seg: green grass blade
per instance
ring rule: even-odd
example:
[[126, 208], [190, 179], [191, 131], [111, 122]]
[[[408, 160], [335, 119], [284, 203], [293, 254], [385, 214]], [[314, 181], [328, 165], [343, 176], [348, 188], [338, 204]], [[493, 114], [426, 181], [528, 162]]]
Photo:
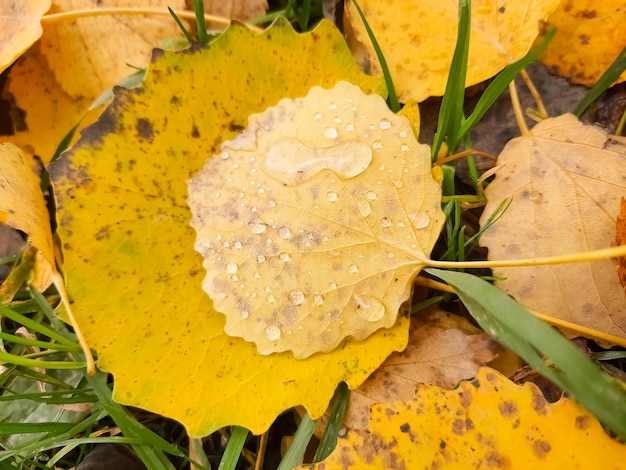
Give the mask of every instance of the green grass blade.
[[315, 429], [317, 422], [316, 420], [311, 420], [307, 412], [305, 413], [294, 437], [294, 439], [291, 445], [285, 454], [278, 467], [277, 470], [291, 470], [296, 466], [301, 464], [307, 447]]
[[389, 68], [383, 53], [361, 9], [356, 0], [351, 0], [360, 17], [375, 51], [383, 73], [388, 93], [388, 97], [391, 110], [395, 113], [399, 112], [401, 108], [398, 99]]
[[195, 13], [196, 19], [198, 39], [199, 44], [207, 45], [209, 40], [205, 18], [204, 5], [203, 0], [193, 0], [193, 9]]
[[[52, 330], [46, 326], [23, 315], [16, 312], [11, 309], [0, 304], [0, 316], [8, 318], [26, 327], [29, 331], [38, 333], [49, 338], [59, 342], [59, 343], [68, 347], [77, 347], [76, 351], [80, 351], [80, 347], [75, 343]], [[46, 305], [50, 308], [46, 301], [42, 298]]]
[[223, 455], [218, 466], [218, 470], [235, 470], [243, 448], [245, 444], [249, 431], [243, 427], [237, 426], [233, 426], [231, 435]]
[[580, 117], [587, 107], [601, 96], [619, 77], [626, 69], [626, 46], [625, 46], [615, 60], [603, 74], [598, 81], [587, 93], [575, 109], [573, 113], [576, 117]]
[[462, 124], [458, 134], [459, 138], [464, 137], [480, 120], [523, 69], [535, 61], [546, 48], [556, 33], [556, 29], [552, 28], [546, 35], [540, 44], [532, 50], [521, 59], [505, 68], [501, 73], [496, 76], [483, 93], [470, 116]]
[[448, 140], [448, 153], [454, 153], [460, 141], [459, 130], [464, 119], [463, 110], [465, 86], [469, 46], [471, 19], [471, 0], [459, 0], [459, 9], [458, 35], [445, 90], [440, 109], [437, 131], [435, 134], [432, 149], [432, 158], [434, 162], [444, 140]]
[[34, 340], [27, 338], [6, 333], [0, 332], [0, 339], [12, 343], [58, 351], [79, 352], [81, 348], [78, 348], [74, 345], [70, 346], [61, 344], [48, 342], [44, 341]]
[[[516, 353], [537, 370], [569, 393], [603, 423], [622, 439], [626, 439], [626, 391], [617, 380], [606, 373], [575, 346], [546, 323], [528, 312], [525, 308], [499, 289], [477, 277], [463, 273], [427, 268], [426, 272], [443, 280], [453, 287], [472, 315], [484, 330]], [[547, 367], [543, 359], [543, 355], [553, 361], [554, 367]]]
[[175, 446], [171, 444], [143, 425], [133, 418], [124, 407], [113, 401], [111, 397], [111, 392], [106, 383], [107, 374], [99, 372], [93, 376], [85, 375], [85, 377], [97, 396], [101, 405], [109, 414], [116, 424], [121, 430], [125, 437], [140, 439], [144, 444], [133, 445], [133, 449], [149, 470], [174, 470], [175, 468], [167, 458], [164, 453], [165, 452], [185, 458], [187, 457]]
[[179, 27], [181, 31], [189, 43], [189, 44], [193, 44], [193, 39], [189, 31], [187, 30], [171, 7], [168, 6], [168, 10], [170, 14]]
[[45, 361], [37, 359], [31, 359], [27, 357], [15, 355], [1, 351], [0, 352], [0, 364], [11, 364], [19, 366], [35, 368], [54, 369], [78, 369], [86, 367], [86, 363], [82, 362], [56, 361]]
[[65, 432], [74, 427], [74, 423], [44, 422], [39, 422], [35, 423], [0, 423], [0, 435], [27, 434], [25, 433], [58, 432]]
[[345, 415], [348, 407], [350, 395], [350, 391], [345, 383], [341, 383], [338, 387], [331, 408], [328, 423], [314, 457], [314, 462], [320, 462], [330, 455], [336, 446], [338, 433], [342, 426]]

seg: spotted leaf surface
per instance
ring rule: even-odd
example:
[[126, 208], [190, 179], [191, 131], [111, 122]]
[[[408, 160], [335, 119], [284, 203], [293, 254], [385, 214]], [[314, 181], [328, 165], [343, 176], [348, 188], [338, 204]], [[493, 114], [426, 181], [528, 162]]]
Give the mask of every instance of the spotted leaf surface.
[[192, 436], [205, 436], [226, 425], [242, 425], [257, 433], [264, 432], [283, 410], [301, 404], [315, 417], [322, 415], [338, 383], [344, 380], [354, 389], [393, 351], [405, 348], [408, 334], [408, 320], [404, 318], [391, 329], [383, 330], [361, 343], [351, 342], [343, 349], [298, 361], [289, 353], [260, 356], [253, 344], [224, 334], [224, 315], [215, 311], [201, 284], [204, 273], [201, 256], [194, 250], [195, 230], [189, 225], [192, 215], [187, 203], [187, 181], [201, 170], [207, 159], [218, 152], [220, 143], [233, 137], [248, 124], [248, 116], [274, 105], [283, 97], [304, 97], [314, 85], [330, 88], [339, 80], [350, 80], [368, 93], [380, 93], [384, 86], [381, 80], [364, 75], [354, 62], [339, 32], [325, 20], [311, 33], [300, 35], [282, 21], [258, 36], [237, 23], [207, 47], [175, 53], [156, 51], [143, 85], [133, 90], [118, 90], [113, 103], [93, 126], [84, 131], [79, 143], [51, 166], [58, 207], [59, 229], [65, 260], [64, 268], [76, 318], [91, 347], [98, 352], [99, 366], [115, 376], [114, 400], [141, 407], [181, 421]]
[[408, 300], [413, 279], [437, 239], [444, 218], [440, 206], [440, 187], [432, 178], [428, 146], [418, 144], [408, 119], [393, 114], [379, 95], [365, 95], [357, 86], [342, 81], [330, 90], [315, 86], [305, 98], [281, 100], [278, 105], [251, 117], [247, 128], [236, 139], [223, 143], [221, 155], [209, 159], [201, 173], [190, 181], [189, 201], [194, 217], [192, 224], [198, 232], [196, 248], [204, 256], [207, 275], [203, 284], [218, 310], [226, 314], [226, 333], [254, 342], [261, 354], [290, 351], [300, 358], [335, 349], [346, 337], [362, 340], [378, 329], [393, 326], [401, 303]]
[[470, 469], [500, 468], [507, 469], [584, 468], [620, 469], [626, 456], [626, 446], [611, 439], [592, 415], [570, 398], [562, 398], [556, 403], [549, 404], [536, 386], [531, 382], [519, 387], [491, 368], [481, 368], [475, 380], [464, 382], [455, 390], [445, 391], [435, 386], [420, 386], [412, 401], [373, 405], [369, 430], [359, 431], [349, 430], [345, 437], [339, 438], [336, 449], [326, 460], [314, 465], [299, 467], [322, 470], [343, 468], [376, 469], [410, 469], [423, 468]]

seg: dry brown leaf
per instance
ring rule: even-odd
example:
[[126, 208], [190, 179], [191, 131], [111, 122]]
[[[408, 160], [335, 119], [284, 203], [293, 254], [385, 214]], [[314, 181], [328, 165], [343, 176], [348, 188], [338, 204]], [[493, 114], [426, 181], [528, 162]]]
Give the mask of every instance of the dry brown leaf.
[[235, 19], [242, 21], [246, 21], [255, 17], [260, 16], [266, 13], [268, 5], [266, 0], [203, 0], [205, 13], [221, 16], [226, 18]]
[[407, 401], [413, 398], [417, 384], [437, 385], [442, 388], [452, 389], [460, 380], [474, 378], [479, 368], [495, 358], [499, 349], [497, 342], [474, 326], [467, 319], [435, 308], [431, 308], [414, 316], [411, 321], [409, 344], [404, 351], [392, 354], [359, 388], [351, 393], [349, 408], [343, 424], [352, 429], [366, 429], [370, 419], [370, 407], [375, 403], [390, 403], [396, 401]]
[[42, 33], [42, 28], [40, 22], [41, 17], [50, 8], [51, 0], [7, 1], [0, 2], [0, 43], [2, 46], [0, 49], [0, 73], [10, 65], [40, 37]]
[[[109, 16], [104, 15], [46, 24], [42, 41], [42, 51], [62, 88], [73, 98], [81, 97], [92, 100], [123, 78], [135, 72], [127, 64], [137, 67], [144, 67], [148, 65], [152, 50], [161, 40], [174, 36], [181, 36], [180, 29], [169, 15], [131, 15]], [[139, 2], [131, 0], [116, 0], [107, 2], [106, 7], [142, 7], [181, 10], [185, 8], [185, 0], [143, 0]], [[99, 0], [55, 0], [49, 13], [65, 12], [82, 9], [97, 9], [103, 6]]]
[[[499, 158], [499, 164], [504, 165], [486, 191], [488, 203], [481, 219], [482, 226], [505, 199], [511, 198], [512, 202], [502, 217], [484, 233], [480, 242], [489, 249], [489, 260], [529, 258], [576, 253], [609, 247], [615, 238], [615, 216], [618, 212], [621, 198], [626, 192], [626, 148], [624, 141], [610, 136], [599, 127], [583, 124], [570, 114], [540, 122], [531, 130], [532, 136], [515, 139], [507, 145]], [[496, 283], [530, 309], [626, 339], [626, 300], [611, 259], [571, 264], [516, 268], [493, 268], [494, 276], [507, 278]]]
[[[626, 45], [626, 34], [623, 27], [626, 22], [626, 3], [622, 0], [564, 0], [548, 19], [544, 29], [557, 28], [556, 34], [546, 50], [540, 57], [540, 61], [547, 65], [551, 71], [567, 78], [573, 83], [593, 86]], [[616, 82], [623, 82], [626, 78], [625, 71]]]
[[[616, 222], [616, 230], [615, 245], [626, 245], [626, 199], [622, 198], [620, 205], [620, 212]], [[626, 292], [626, 257], [621, 257], [614, 260], [617, 266], [618, 276], [620, 281]]]
[[[382, 50], [401, 101], [405, 102], [409, 97], [420, 102], [430, 96], [442, 96], [445, 89], [457, 37], [458, 5], [457, 1], [443, 2], [436, 0], [397, 0], [392, 3], [375, 0], [361, 0], [359, 4]], [[472, 5], [471, 34], [467, 72], [466, 86], [476, 84], [492, 77], [505, 67], [524, 56], [539, 33], [539, 20], [544, 19], [556, 8], [561, 0], [530, 0], [502, 1], [473, 0]], [[376, 73], [381, 73], [376, 54], [359, 16], [351, 2], [347, 2], [345, 13], [345, 23], [348, 43], [364, 69]]]

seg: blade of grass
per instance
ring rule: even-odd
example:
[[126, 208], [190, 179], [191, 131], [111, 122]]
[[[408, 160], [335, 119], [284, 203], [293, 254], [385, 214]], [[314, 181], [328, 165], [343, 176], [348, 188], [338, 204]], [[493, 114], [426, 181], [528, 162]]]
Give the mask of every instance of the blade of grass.
[[432, 160], [435, 160], [443, 142], [447, 140], [449, 153], [455, 153], [460, 140], [458, 132], [464, 119], [463, 110], [466, 75], [468, 58], [471, 18], [471, 0], [459, 0], [459, 8], [458, 35], [445, 90], [440, 109], [437, 131], [435, 134], [432, 149]]
[[92, 376], [85, 374], [85, 378], [97, 396], [101, 405], [108, 413], [126, 437], [140, 439], [143, 444], [132, 445], [133, 449], [143, 462], [150, 470], [155, 469], [174, 470], [175, 468], [165, 455], [164, 452], [181, 457], [187, 458], [180, 450], [134, 419], [126, 409], [112, 400], [111, 392], [106, 383], [107, 375], [101, 371]]
[[352, 2], [359, 15], [374, 49], [381, 67], [387, 88], [390, 107], [391, 110], [395, 113], [399, 112], [401, 108], [398, 99], [389, 68], [383, 53], [361, 9], [356, 0], [352, 0]]
[[24, 345], [33, 347], [37, 347], [52, 350], [58, 351], [79, 352], [81, 348], [77, 348], [76, 345], [71, 346], [43, 341], [35, 340], [31, 340], [31, 339], [6, 333], [0, 332], [0, 339], [11, 343]]
[[[68, 347], [76, 347], [75, 351], [81, 351], [77, 344], [57, 333], [46, 326], [12, 310], [13, 309], [0, 305], [0, 315], [10, 319], [26, 327], [29, 331], [38, 333], [59, 342], [59, 343]], [[48, 303], [43, 299], [46, 304]]]
[[1, 351], [0, 352], [0, 364], [10, 364], [27, 367], [35, 368], [58, 369], [80, 369], [86, 367], [86, 362], [53, 361], [45, 361], [37, 359], [32, 359], [22, 356], [15, 355]]
[[[525, 308], [499, 289], [475, 276], [463, 273], [427, 268], [426, 272], [443, 280], [453, 287], [472, 315], [484, 330], [521, 357], [542, 374], [569, 393], [603, 423], [622, 439], [626, 439], [626, 391], [617, 380], [605, 373], [580, 350], [545, 322], [530, 314]], [[554, 367], [547, 367], [542, 356], [552, 360]]]
[[619, 77], [626, 69], [626, 45], [614, 61], [599, 79], [595, 85], [590, 89], [575, 109], [573, 113], [576, 117], [580, 117], [590, 104], [599, 98]]
[[218, 466], [218, 470], [235, 470], [243, 448], [245, 444], [249, 431], [243, 427], [233, 426], [231, 435], [223, 455]]
[[196, 19], [198, 39], [199, 43], [204, 45], [208, 44], [209, 38], [208, 36], [206, 22], [204, 14], [204, 4], [203, 0], [193, 0], [193, 9], [195, 13]]
[[301, 464], [307, 447], [315, 429], [317, 422], [316, 420], [311, 420], [307, 412], [305, 413], [295, 434], [293, 442], [285, 454], [278, 467], [277, 470], [291, 470], [296, 466]]
[[193, 44], [193, 39], [190, 33], [185, 27], [182, 23], [178, 16], [173, 10], [172, 8], [168, 6], [168, 10], [170, 14], [179, 27], [189, 44]]
[[501, 95], [508, 87], [510, 83], [520, 74], [522, 70], [535, 61], [546, 48], [556, 33], [556, 29], [552, 27], [539, 45], [533, 49], [521, 59], [505, 68], [501, 73], [496, 76], [483, 93], [470, 116], [463, 122], [458, 133], [459, 139], [466, 135], [471, 128], [475, 126]]
[[335, 394], [331, 408], [328, 423], [315, 454], [313, 461], [320, 462], [330, 455], [336, 446], [338, 433], [343, 425], [343, 421], [348, 407], [350, 395], [350, 391], [345, 383], [341, 383], [338, 387]]

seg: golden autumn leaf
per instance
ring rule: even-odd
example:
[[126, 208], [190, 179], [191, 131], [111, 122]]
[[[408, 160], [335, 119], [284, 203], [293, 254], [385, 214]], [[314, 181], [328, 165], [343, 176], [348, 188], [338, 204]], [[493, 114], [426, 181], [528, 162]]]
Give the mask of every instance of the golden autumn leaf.
[[[539, 60], [549, 67], [551, 71], [567, 78], [573, 83], [590, 86], [594, 85], [607, 68], [611, 65], [626, 45], [626, 36], [623, 31], [626, 20], [626, 4], [620, 0], [606, 0], [602, 1], [586, 0], [563, 0], [557, 9], [548, 18], [544, 30], [554, 27], [558, 28], [556, 34]], [[623, 82], [626, 78], [625, 71], [616, 82]]]
[[266, 12], [268, 7], [267, 0], [203, 0], [204, 8], [205, 12], [231, 19], [236, 19], [242, 21], [246, 21], [258, 16], [263, 16]]
[[314, 87], [305, 98], [281, 100], [278, 105], [250, 117], [248, 127], [233, 140], [223, 143], [220, 155], [208, 159], [203, 170], [189, 182], [189, 204], [193, 213], [192, 226], [199, 232], [195, 248], [204, 256], [207, 273], [203, 286], [212, 298], [215, 308], [226, 315], [226, 333], [255, 343], [260, 354], [291, 351], [297, 359], [335, 349], [345, 338], [364, 339], [377, 330], [394, 326], [401, 303], [408, 301], [414, 278], [420, 268], [418, 260], [427, 258], [439, 235], [444, 217], [440, 207], [440, 186], [432, 179], [429, 147], [418, 144], [408, 118], [393, 114], [379, 95], [365, 95], [357, 86], [341, 81], [329, 90]]
[[[61, 141], [89, 108], [90, 100], [82, 98], [73, 98], [64, 91], [57, 82], [45, 59], [40, 52], [40, 43], [38, 42], [20, 57], [8, 73], [8, 81], [3, 93], [4, 98], [9, 100], [13, 106], [12, 115], [14, 119], [14, 135], [0, 136], [0, 141], [9, 141], [19, 146], [26, 154], [39, 156], [45, 164], [49, 163]], [[16, 115], [24, 119], [15, 119]]]
[[[411, 99], [422, 101], [430, 96], [442, 96], [445, 89], [457, 37], [458, 24], [458, 2], [398, 0], [391, 5], [377, 0], [361, 0], [359, 4], [381, 48], [389, 67], [401, 102]], [[483, 81], [492, 77], [505, 67], [524, 56], [529, 50], [539, 32], [539, 20], [544, 19], [556, 8], [561, 0], [533, 0], [492, 2], [485, 0], [474, 0], [472, 4], [471, 32], [466, 82], [466, 87]], [[381, 74], [380, 65], [360, 18], [352, 3], [347, 2], [345, 16], [349, 43], [358, 60], [366, 70]]]
[[421, 385], [411, 401], [373, 406], [369, 430], [348, 430], [347, 436], [339, 438], [336, 449], [328, 458], [320, 463], [298, 467], [321, 470], [332, 469], [405, 469], [428, 468], [463, 469], [504, 468], [511, 470], [577, 468], [621, 469], [626, 458], [626, 446], [611, 439], [592, 415], [570, 398], [562, 398], [556, 403], [549, 404], [534, 384], [516, 385], [494, 370], [482, 367], [475, 380], [464, 382], [455, 390], [446, 391], [434, 386]]
[[219, 152], [219, 143], [232, 138], [247, 125], [248, 116], [277, 104], [281, 97], [304, 97], [313, 86], [332, 87], [338, 80], [348, 80], [369, 93], [383, 93], [383, 80], [364, 75], [354, 63], [340, 33], [325, 20], [313, 32], [299, 35], [282, 19], [258, 36], [240, 24], [234, 24], [208, 47], [179, 52], [156, 51], [142, 87], [117, 91], [115, 100], [95, 125], [83, 131], [79, 144], [51, 166], [65, 260], [64, 270], [76, 317], [90, 345], [98, 352], [99, 366], [115, 375], [115, 401], [148, 409], [183, 422], [191, 436], [205, 436], [224, 426], [238, 424], [258, 433], [265, 431], [281, 411], [302, 404], [314, 418], [322, 415], [339, 381], [345, 381], [354, 389], [393, 351], [406, 347], [409, 320], [403, 317], [394, 328], [379, 331], [361, 344], [350, 340], [343, 349], [297, 361], [290, 352], [261, 357], [253, 344], [224, 334], [224, 315], [215, 311], [200, 283], [204, 272], [200, 255], [194, 250], [195, 232], [189, 225], [192, 215], [187, 203], [187, 180], [195, 175], [211, 156]]
[[[610, 247], [615, 237], [615, 216], [619, 212], [620, 200], [626, 192], [626, 147], [623, 140], [610, 136], [601, 128], [581, 123], [571, 114], [542, 121], [532, 129], [530, 136], [517, 138], [510, 142], [499, 156], [498, 163], [503, 166], [485, 192], [488, 201], [481, 219], [483, 225], [505, 199], [512, 199], [506, 212], [482, 235], [481, 244], [489, 248], [489, 260], [529, 258], [576, 253]], [[608, 259], [574, 264], [493, 269], [494, 275], [502, 279], [495, 283], [530, 309], [626, 339], [626, 300], [612, 261]]]
[[[620, 205], [620, 211], [616, 223], [616, 228], [615, 245], [626, 245], [626, 199], [622, 197]], [[621, 257], [614, 260], [617, 268], [618, 277], [626, 293], [626, 257]]]
[[462, 317], [445, 312], [436, 308], [431, 308], [412, 316], [408, 347], [401, 352], [392, 353], [378, 369], [357, 389], [352, 392], [344, 424], [351, 429], [366, 429], [370, 419], [370, 407], [375, 404], [409, 400], [413, 397], [418, 384], [436, 385], [442, 388], [450, 389], [456, 386], [461, 380], [475, 377], [478, 369], [494, 359], [499, 351], [499, 345], [486, 334]]
[[32, 283], [41, 291], [45, 290], [52, 282], [52, 272], [55, 268], [54, 250], [48, 212], [44, 198], [39, 186], [40, 178], [35, 172], [35, 160], [31, 157], [26, 155], [17, 147], [10, 143], [0, 144], [0, 223], [4, 223], [27, 234], [29, 243], [40, 251], [43, 256], [36, 258], [35, 278]]
[[2, 44], [0, 51], [0, 73], [5, 70], [42, 35], [42, 28], [39, 20], [46, 12], [50, 8], [51, 0], [30, 0], [28, 1], [4, 1], [0, 3], [0, 15], [2, 27], [0, 29], [0, 44]]
[[[146, 67], [152, 50], [159, 41], [174, 36], [181, 36], [181, 31], [169, 15], [104, 15], [102, 16], [86, 16], [70, 21], [60, 21], [52, 23], [46, 23], [41, 43], [41, 50], [62, 89], [73, 98], [84, 98], [91, 101], [120, 80], [134, 72], [128, 64], [134, 67]], [[120, 7], [134, 7], [161, 8], [166, 12], [168, 6], [175, 10], [185, 9], [185, 0], [118, 0], [108, 1], [105, 6], [99, 0], [54, 0], [49, 13], [71, 12], [75, 10]]]

